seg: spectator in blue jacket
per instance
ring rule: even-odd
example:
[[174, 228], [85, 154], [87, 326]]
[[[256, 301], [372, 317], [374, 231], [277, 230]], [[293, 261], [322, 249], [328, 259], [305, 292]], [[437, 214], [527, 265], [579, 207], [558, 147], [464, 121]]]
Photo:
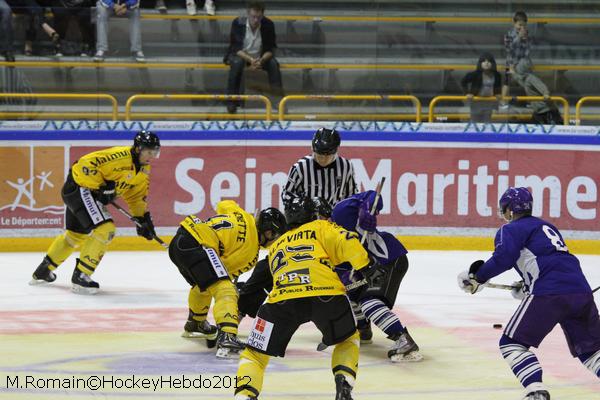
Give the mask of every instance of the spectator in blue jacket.
[[[247, 15], [233, 20], [231, 27], [229, 48], [224, 58], [224, 63], [230, 65], [230, 69], [228, 81], [227, 94], [234, 95], [240, 95], [241, 81], [245, 67], [254, 70], [265, 70], [268, 74], [271, 90], [275, 96], [282, 96], [282, 82], [279, 64], [273, 55], [276, 47], [276, 37], [274, 23], [268, 18], [264, 16], [265, 6], [262, 1], [250, 1], [247, 8]], [[230, 101], [227, 106], [228, 113], [235, 113], [239, 105], [238, 101]]]
[[145, 57], [142, 51], [139, 0], [98, 0], [96, 7], [97, 13], [97, 36], [96, 53], [94, 57], [94, 61], [99, 62], [103, 61], [108, 50], [108, 19], [110, 15], [123, 16], [127, 16], [130, 21], [130, 48], [133, 58], [138, 62], [145, 62]]

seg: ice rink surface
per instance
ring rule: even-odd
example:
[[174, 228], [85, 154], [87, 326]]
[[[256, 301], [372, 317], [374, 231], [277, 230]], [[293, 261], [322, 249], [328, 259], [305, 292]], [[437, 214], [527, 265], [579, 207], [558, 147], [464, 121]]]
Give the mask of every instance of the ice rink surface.
[[[217, 361], [204, 342], [180, 337], [187, 315], [187, 285], [165, 252], [108, 252], [94, 277], [101, 285], [101, 290], [95, 297], [70, 293], [70, 279], [74, 264], [74, 256], [59, 268], [57, 281], [47, 286], [28, 286], [31, 274], [44, 256], [40, 253], [0, 253], [0, 399], [232, 399], [237, 361]], [[374, 344], [361, 346], [359, 374], [354, 392], [355, 400], [383, 400], [400, 399], [423, 400], [516, 400], [522, 397], [521, 387], [500, 355], [497, 344], [502, 332], [492, 327], [496, 323], [506, 324], [518, 304], [506, 290], [487, 289], [473, 296], [459, 291], [455, 277], [475, 259], [488, 257], [488, 252], [454, 252], [414, 251], [409, 254], [410, 268], [401, 286], [395, 310], [421, 348], [425, 361], [409, 364], [391, 364], [385, 356], [391, 341], [375, 328]], [[268, 367], [261, 399], [289, 399], [332, 400], [335, 392], [330, 367], [330, 350], [319, 353], [315, 349], [320, 340], [319, 332], [309, 323], [302, 327], [291, 342], [286, 358], [273, 358]], [[544, 369], [544, 380], [551, 390], [552, 400], [600, 400], [600, 385], [597, 379], [570, 355], [560, 328], [556, 328], [536, 352]], [[579, 256], [590, 285], [600, 286], [600, 256]], [[512, 283], [518, 276], [511, 272], [496, 279], [500, 283]], [[240, 336], [247, 335], [251, 321], [247, 318], [241, 323]]]

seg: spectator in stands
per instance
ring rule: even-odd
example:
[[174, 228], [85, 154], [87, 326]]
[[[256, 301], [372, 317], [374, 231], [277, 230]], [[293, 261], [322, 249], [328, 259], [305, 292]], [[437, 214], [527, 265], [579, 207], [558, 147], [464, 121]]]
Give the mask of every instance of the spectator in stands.
[[[93, 54], [93, 50], [95, 45], [94, 30], [91, 20], [91, 8], [94, 4], [92, 0], [54, 0], [52, 10], [54, 16], [54, 20], [57, 32], [61, 38], [65, 38], [69, 24], [72, 19], [76, 20], [82, 37], [81, 56], [89, 56]], [[62, 56], [61, 47], [55, 55]]]
[[488, 101], [473, 101], [473, 96], [483, 97], [500, 96], [501, 92], [501, 76], [497, 69], [495, 58], [489, 53], [485, 53], [480, 56], [475, 70], [466, 74], [461, 81], [461, 86], [470, 104], [471, 118], [471, 122], [492, 122], [492, 112], [497, 106], [496, 102]]
[[[215, 0], [205, 0], [204, 5], [204, 9], [207, 15], [214, 16], [216, 12], [216, 7], [214, 1]], [[196, 15], [197, 11], [196, 2], [195, 0], [186, 0], [186, 4], [187, 12], [190, 15]]]
[[133, 58], [138, 62], [146, 62], [142, 48], [141, 29], [139, 0], [98, 0], [96, 7], [97, 17], [97, 36], [96, 53], [94, 57], [94, 61], [99, 62], [103, 61], [108, 50], [108, 19], [110, 15], [123, 16], [127, 16], [130, 21], [130, 48]]
[[517, 11], [513, 17], [514, 27], [508, 31], [504, 38], [504, 42], [506, 51], [506, 64], [507, 72], [505, 78], [505, 83], [502, 89], [503, 98], [509, 95], [509, 90], [510, 79], [514, 79], [515, 82], [524, 89], [527, 96], [543, 96], [546, 101], [535, 101], [530, 103], [533, 109], [533, 118], [535, 122], [551, 124], [563, 124], [562, 118], [555, 105], [549, 101], [550, 93], [546, 85], [532, 71], [533, 64], [530, 58], [531, 46], [533, 39], [530, 37], [527, 26], [528, 18], [524, 11]]
[[[227, 94], [239, 96], [242, 76], [245, 67], [254, 70], [265, 70], [268, 74], [271, 90], [275, 96], [282, 96], [282, 83], [279, 65], [274, 56], [276, 44], [275, 24], [268, 18], [264, 16], [265, 6], [262, 1], [249, 1], [246, 16], [236, 18], [232, 21], [230, 36], [230, 43], [223, 62], [230, 65], [228, 81]], [[227, 107], [228, 113], [235, 113], [239, 105], [238, 101], [229, 101]]]
[[6, 61], [11, 62], [15, 61], [13, 50], [13, 37], [12, 16], [12, 12], [10, 7], [5, 0], [0, 0], [0, 54], [4, 57]]
[[51, 39], [55, 48], [55, 52], [60, 52], [60, 36], [50, 24], [45, 15], [45, 10], [40, 1], [32, 0], [7, 0], [7, 2], [11, 7], [13, 12], [18, 13], [22, 13], [28, 16], [28, 24], [26, 31], [24, 54], [29, 57], [33, 54], [33, 43], [36, 38], [38, 28], [41, 28]]

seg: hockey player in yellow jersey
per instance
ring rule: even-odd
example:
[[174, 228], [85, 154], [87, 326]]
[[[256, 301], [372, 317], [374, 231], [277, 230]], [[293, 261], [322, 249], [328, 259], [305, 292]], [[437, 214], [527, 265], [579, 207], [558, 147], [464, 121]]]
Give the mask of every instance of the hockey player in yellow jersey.
[[160, 142], [158, 136], [151, 132], [141, 131], [136, 134], [133, 146], [114, 147], [93, 152], [83, 156], [72, 165], [61, 193], [66, 206], [65, 219], [66, 231], [55, 238], [42, 262], [33, 274], [31, 284], [53, 282], [56, 278], [54, 270], [66, 260], [76, 249], [80, 249], [80, 256], [76, 261], [76, 266], [72, 276], [72, 290], [77, 293], [94, 294], [99, 290], [99, 284], [91, 279], [115, 233], [115, 227], [111, 215], [106, 206], [117, 197], [122, 197], [127, 204], [131, 213], [138, 222], [137, 233], [150, 241], [155, 235], [154, 227], [146, 202], [149, 186], [150, 162], [159, 156]]
[[[217, 339], [217, 358], [228, 358], [239, 353], [245, 346], [237, 339], [238, 327], [238, 319], [237, 292], [232, 281], [241, 274], [253, 268], [257, 261], [260, 246], [268, 246], [286, 231], [285, 217], [278, 209], [270, 208], [261, 211], [257, 220], [231, 200], [226, 200], [218, 203], [216, 207], [217, 214], [203, 221], [192, 214], [183, 220], [169, 247], [169, 256], [188, 283], [192, 286], [188, 298], [189, 316], [184, 328], [184, 337], [196, 337], [210, 340]], [[218, 329], [208, 323], [206, 318], [213, 297], [215, 301], [213, 312]]]
[[[336, 385], [336, 400], [351, 400], [351, 392], [357, 372], [360, 341], [350, 303], [345, 294], [345, 288], [334, 270], [336, 265], [348, 262], [354, 269], [369, 274], [371, 262], [356, 233], [347, 231], [336, 224], [320, 218], [331, 213], [326, 202], [308, 198], [297, 198], [292, 200], [286, 209], [286, 219], [290, 229], [269, 248], [268, 266], [263, 273], [271, 275], [273, 286], [265, 304], [260, 306], [244, 351], [241, 355], [237, 375], [236, 400], [257, 399], [262, 388], [263, 378], [270, 356], [284, 356], [288, 344], [300, 324], [312, 321], [323, 335], [323, 344], [335, 345], [331, 363]], [[328, 211], [321, 208], [327, 207]]]

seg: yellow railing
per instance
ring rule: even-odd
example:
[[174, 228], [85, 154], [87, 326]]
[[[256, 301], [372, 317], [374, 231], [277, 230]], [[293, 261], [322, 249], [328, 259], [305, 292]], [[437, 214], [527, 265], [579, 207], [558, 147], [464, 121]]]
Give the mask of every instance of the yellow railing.
[[[155, 118], [178, 117], [198, 119], [200, 118], [209, 119], [243, 119], [247, 120], [260, 119], [264, 119], [271, 122], [272, 116], [272, 104], [267, 97], [260, 95], [220, 95], [208, 94], [204, 95], [184, 94], [140, 94], [134, 95], [128, 98], [125, 109], [125, 120], [129, 121], [136, 115], [151, 119]], [[171, 113], [167, 112], [161, 113], [133, 113], [131, 110], [133, 103], [139, 100], [216, 100], [220, 101], [235, 100], [255, 100], [262, 101], [265, 106], [265, 114], [249, 114], [243, 113], [237, 114], [215, 113]]]
[[[282, 121], [288, 120], [307, 119], [321, 120], [342, 119], [350, 118], [356, 120], [376, 120], [380, 119], [387, 120], [406, 120], [407, 118], [414, 118], [415, 122], [421, 122], [421, 102], [417, 97], [410, 95], [290, 95], [283, 98], [279, 104], [279, 120]], [[338, 100], [343, 101], [347, 100], [354, 101], [381, 101], [385, 100], [396, 101], [411, 101], [416, 109], [415, 114], [374, 114], [370, 113], [362, 114], [341, 114], [337, 113], [333, 114], [318, 113], [306, 114], [290, 114], [285, 111], [287, 103], [292, 100], [311, 101], [309, 100], [327, 101]]]
[[116, 98], [108, 94], [81, 94], [49, 93], [0, 93], [0, 97], [5, 98], [42, 99], [55, 99], [92, 100], [107, 100], [111, 103], [112, 113], [70, 112], [66, 113], [58, 112], [46, 112], [42, 111], [36, 112], [0, 112], [0, 118], [22, 117], [38, 119], [46, 117], [52, 117], [60, 115], [63, 118], [90, 118], [109, 117], [114, 121], [118, 120], [118, 106]]
[[[437, 96], [432, 99], [429, 105], [428, 122], [435, 122], [435, 106], [441, 101], [466, 101], [468, 96]], [[550, 96], [549, 100], [560, 102], [563, 107], [564, 126], [569, 124], [569, 106], [568, 102], [565, 98], [558, 96]], [[519, 101], [542, 101], [547, 100], [541, 96], [516, 96], [513, 98]], [[497, 97], [491, 96], [493, 97], [473, 97], [473, 101], [497, 101]], [[512, 97], [507, 97], [503, 99], [509, 101]], [[512, 117], [512, 115], [506, 115], [506, 117]]]
[[[473, 23], [480, 24], [497, 23], [508, 24], [512, 23], [512, 17], [469, 17], [421, 16], [369, 16], [351, 15], [345, 16], [325, 15], [321, 16], [309, 15], [269, 15], [269, 18], [275, 21], [296, 21], [319, 22], [325, 21], [332, 22], [374, 22], [378, 23], [385, 22], [400, 23], [417, 22], [452, 23]], [[230, 21], [236, 16], [228, 15], [218, 15], [214, 16], [204, 15], [196, 15], [192, 16], [179, 13], [175, 14], [152, 14], [142, 12], [141, 19], [156, 20], [221, 20]], [[530, 23], [573, 24], [596, 24], [600, 23], [600, 18], [588, 17], [573, 18], [565, 17], [539, 17], [529, 19]]]
[[[576, 125], [580, 125], [582, 117], [583, 117], [581, 113], [581, 108], [585, 102], [600, 102], [600, 96], [587, 96], [578, 100], [576, 104], [575, 111], [575, 121]], [[600, 115], [587, 115], [586, 114], [585, 119], [589, 119], [596, 120], [600, 119]]]
[[[192, 62], [153, 62], [141, 63], [137, 62], [113, 61], [109, 60], [104, 62], [82, 61], [18, 61], [12, 62], [0, 61], [0, 66], [30, 68], [101, 68], [105, 69], [114, 68], [141, 69], [195, 69], [228, 70], [229, 66], [219, 62], [196, 63]], [[394, 64], [362, 63], [306, 63], [282, 62], [280, 66], [282, 70], [316, 69], [335, 70], [375, 70], [380, 71], [384, 70], [397, 71], [466, 71], [474, 69], [472, 64], [404, 64], [400, 63]], [[533, 71], [600, 71], [600, 65], [541, 64], [533, 66]], [[498, 70], [504, 70], [504, 65], [498, 64]]]

